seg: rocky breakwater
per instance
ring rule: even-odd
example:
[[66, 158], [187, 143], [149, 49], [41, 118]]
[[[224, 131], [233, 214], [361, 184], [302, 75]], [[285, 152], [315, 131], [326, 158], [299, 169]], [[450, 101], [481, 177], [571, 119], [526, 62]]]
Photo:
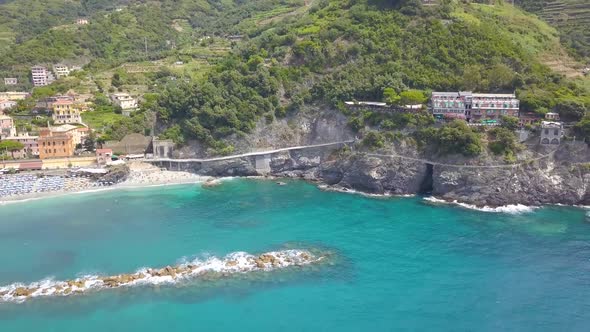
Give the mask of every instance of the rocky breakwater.
[[190, 262], [156, 269], [152, 268], [142, 269], [134, 273], [109, 276], [90, 276], [64, 281], [46, 280], [25, 285], [18, 283], [6, 286], [0, 288], [0, 302], [23, 302], [34, 297], [65, 296], [107, 289], [111, 289], [141, 285], [152, 285], [177, 283], [184, 280], [195, 279], [210, 280], [228, 277], [234, 274], [258, 271], [270, 271], [292, 267], [298, 267], [321, 262], [325, 257], [306, 250], [284, 250], [265, 253], [258, 256], [240, 252], [234, 253], [222, 258], [210, 258], [204, 261], [197, 260]]

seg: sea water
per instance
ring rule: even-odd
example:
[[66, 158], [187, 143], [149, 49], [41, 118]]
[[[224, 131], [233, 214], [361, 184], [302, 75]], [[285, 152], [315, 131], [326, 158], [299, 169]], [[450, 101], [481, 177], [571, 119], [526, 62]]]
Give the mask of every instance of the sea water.
[[143, 268], [160, 267], [241, 252], [256, 254], [272, 251], [299, 249], [330, 253], [331, 259], [320, 265], [175, 284], [114, 289], [62, 297], [45, 297], [18, 303], [0, 303], [0, 331], [347, 331], [587, 331], [590, 327], [590, 222], [583, 208], [547, 207], [516, 213], [492, 213], [433, 203], [421, 198], [377, 198], [323, 191], [308, 183], [294, 180], [281, 187], [270, 181], [234, 179], [214, 188], [203, 188], [199, 184], [87, 193], [0, 206], [0, 287], [6, 285], [135, 272]]

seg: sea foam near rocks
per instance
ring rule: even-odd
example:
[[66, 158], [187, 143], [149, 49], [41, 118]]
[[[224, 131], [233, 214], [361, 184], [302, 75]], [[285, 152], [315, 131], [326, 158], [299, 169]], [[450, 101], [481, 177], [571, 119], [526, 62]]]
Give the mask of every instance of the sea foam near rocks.
[[450, 204], [473, 210], [482, 211], [480, 212], [502, 213], [515, 214], [528, 213], [538, 208], [538, 207], [522, 205], [523, 204], [508, 205], [496, 207], [487, 207], [489, 206], [478, 207], [474, 205], [459, 202], [455, 200], [451, 202], [433, 197], [425, 197], [424, 200], [431, 203], [440, 204]]
[[261, 271], [271, 271], [292, 266], [301, 266], [316, 263], [322, 260], [322, 256], [315, 255], [306, 250], [284, 250], [265, 253], [257, 256], [242, 252], [231, 253], [223, 258], [213, 257], [203, 260], [195, 260], [175, 265], [157, 269], [151, 268], [143, 268], [134, 273], [109, 276], [98, 276], [92, 275], [64, 281], [57, 281], [50, 279], [46, 279], [28, 284], [16, 283], [0, 287], [0, 302], [23, 302], [31, 298], [55, 296], [65, 296], [93, 291], [141, 285], [148, 285], [171, 284], [185, 280], [208, 276], [215, 278], [227, 277], [233, 274]]

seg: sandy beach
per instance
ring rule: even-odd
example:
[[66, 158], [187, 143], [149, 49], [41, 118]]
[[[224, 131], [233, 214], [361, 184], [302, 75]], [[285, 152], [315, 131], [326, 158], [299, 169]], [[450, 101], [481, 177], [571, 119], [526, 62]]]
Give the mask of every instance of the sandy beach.
[[[204, 182], [213, 178], [202, 176], [187, 172], [173, 171], [164, 170], [150, 164], [136, 161], [132, 161], [127, 164], [130, 169], [129, 177], [124, 181], [120, 183], [108, 186], [102, 186], [93, 181], [86, 178], [60, 178], [58, 188], [49, 187], [41, 192], [28, 192], [13, 194], [0, 195], [0, 204], [22, 201], [34, 200], [43, 198], [61, 196], [75, 193], [122, 189], [125, 188], [134, 188], [151, 186], [172, 185]], [[4, 185], [18, 186], [23, 185], [34, 187], [39, 185], [37, 180], [32, 179], [32, 175], [28, 174], [21, 174], [17, 175], [3, 175], [4, 179]], [[17, 183], [17, 179], [23, 183]], [[3, 185], [0, 181], [0, 186]]]

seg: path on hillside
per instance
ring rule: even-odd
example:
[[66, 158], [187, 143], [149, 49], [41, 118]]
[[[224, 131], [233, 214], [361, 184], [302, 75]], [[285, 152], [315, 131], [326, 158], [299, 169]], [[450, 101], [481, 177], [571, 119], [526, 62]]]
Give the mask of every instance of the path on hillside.
[[235, 155], [203, 159], [174, 159], [168, 158], [148, 159], [148, 161], [163, 161], [186, 162], [210, 162], [237, 159], [244, 157], [259, 156], [294, 150], [308, 149], [313, 148], [325, 147], [327, 146], [338, 145], [354, 143], [354, 140], [350, 140], [348, 141], [344, 141], [328, 143], [311, 145], [307, 145], [291, 147], [277, 149], [246, 153]]
[[514, 168], [525, 164], [543, 159], [548, 157], [554, 154], [557, 150], [557, 149], [547, 154], [531, 159], [517, 163], [513, 164], [493, 165], [468, 165], [452, 164], [437, 162], [425, 159], [416, 158], [398, 155], [396, 154], [378, 154], [370, 153], [366, 155], [376, 157], [396, 158], [429, 164], [439, 166], [461, 168], [471, 168], [475, 169], [480, 168]]
[[[350, 140], [346, 141], [342, 141], [329, 143], [310, 145], [297, 146], [277, 149], [252, 152], [235, 155], [220, 157], [200, 159], [176, 159], [168, 158], [150, 159], [145, 161], [170, 162], [179, 162], [183, 163], [194, 162], [211, 162], [235, 159], [254, 156], [260, 156], [295, 150], [307, 149], [354, 143], [354, 140]], [[558, 150], [556, 149], [546, 154], [532, 159], [513, 164], [493, 165], [469, 165], [451, 164], [433, 161], [431, 160], [411, 157], [400, 155], [394, 153], [390, 154], [386, 154], [366, 153], [367, 156], [383, 158], [395, 158], [439, 166], [461, 168], [479, 169], [492, 168], [514, 168], [525, 164], [543, 159], [553, 155]]]

